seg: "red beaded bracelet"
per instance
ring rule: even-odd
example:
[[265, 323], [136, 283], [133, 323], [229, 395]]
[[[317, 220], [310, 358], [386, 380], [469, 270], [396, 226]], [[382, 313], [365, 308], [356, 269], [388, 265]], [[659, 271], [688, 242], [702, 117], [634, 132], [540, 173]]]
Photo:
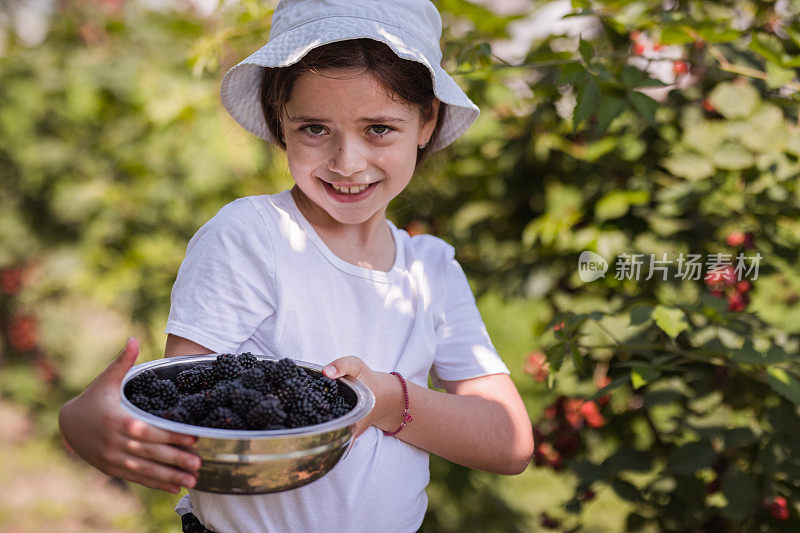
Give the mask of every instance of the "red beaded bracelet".
[[409, 412], [409, 400], [407, 388], [406, 383], [404, 379], [399, 372], [394, 372], [389, 372], [395, 375], [399, 379], [403, 389], [405, 405], [405, 408], [402, 421], [398, 429], [393, 432], [382, 431], [385, 436], [393, 436], [399, 433], [404, 427], [406, 423], [412, 421], [413, 419]]

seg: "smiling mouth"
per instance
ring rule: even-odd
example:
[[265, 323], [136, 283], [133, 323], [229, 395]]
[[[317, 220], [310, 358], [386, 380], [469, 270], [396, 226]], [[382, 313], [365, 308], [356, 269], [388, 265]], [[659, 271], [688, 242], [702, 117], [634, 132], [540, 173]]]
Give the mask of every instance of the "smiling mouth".
[[341, 194], [358, 194], [362, 192], [375, 185], [378, 182], [372, 182], [374, 183], [360, 185], [344, 186], [335, 184], [328, 182], [323, 182], [329, 186], [337, 192]]

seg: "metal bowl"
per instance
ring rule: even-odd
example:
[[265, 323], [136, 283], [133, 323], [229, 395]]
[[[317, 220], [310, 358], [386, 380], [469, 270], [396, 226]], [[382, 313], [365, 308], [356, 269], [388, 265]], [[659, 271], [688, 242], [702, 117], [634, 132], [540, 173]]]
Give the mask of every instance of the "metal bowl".
[[[124, 377], [120, 390], [121, 404], [131, 415], [152, 425], [173, 432], [197, 436], [197, 442], [188, 450], [197, 454], [202, 461], [195, 490], [231, 494], [256, 494], [285, 491], [308, 484], [330, 471], [349, 451], [354, 439], [355, 424], [371, 411], [375, 403], [374, 395], [365, 384], [346, 378], [340, 378], [341, 389], [355, 407], [345, 415], [321, 424], [291, 429], [254, 431], [217, 429], [180, 423], [162, 418], [137, 408], [126, 398], [125, 389], [128, 382], [143, 371], [152, 370], [162, 379], [173, 379], [182, 371], [197, 365], [212, 364], [217, 354], [173, 357], [135, 365]], [[308, 362], [295, 360], [296, 364], [312, 374], [320, 374], [323, 366]], [[255, 355], [260, 359], [278, 360], [274, 356]]]

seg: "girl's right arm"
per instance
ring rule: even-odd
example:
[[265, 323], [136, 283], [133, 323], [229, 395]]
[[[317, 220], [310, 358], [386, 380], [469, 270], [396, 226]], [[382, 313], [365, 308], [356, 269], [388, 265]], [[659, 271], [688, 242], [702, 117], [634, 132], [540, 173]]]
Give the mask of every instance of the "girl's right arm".
[[127, 372], [135, 363], [139, 348], [137, 339], [129, 338], [122, 352], [111, 363], [82, 393], [65, 404], [59, 414], [59, 425], [63, 438], [73, 452], [106, 474], [158, 489], [174, 493], [179, 492], [181, 485], [190, 488], [195, 485], [200, 465], [200, 457], [178, 447], [191, 447], [196, 441], [195, 437], [167, 431], [152, 426], [130, 416], [121, 406], [119, 392], [122, 381]]

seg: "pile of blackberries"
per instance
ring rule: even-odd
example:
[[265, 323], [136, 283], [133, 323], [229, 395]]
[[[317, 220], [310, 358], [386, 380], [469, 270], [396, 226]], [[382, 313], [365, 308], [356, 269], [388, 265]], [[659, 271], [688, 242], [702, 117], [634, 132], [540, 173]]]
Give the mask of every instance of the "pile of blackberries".
[[343, 416], [355, 406], [343, 393], [345, 387], [320, 373], [304, 369], [288, 358], [277, 360], [260, 360], [248, 352], [240, 355], [221, 354], [210, 364], [201, 364], [179, 373], [174, 379], [160, 379], [153, 370], [146, 370], [135, 377], [125, 386], [125, 396], [137, 407], [157, 416], [178, 422], [213, 428], [247, 430], [270, 430], [302, 427], [321, 423]]

